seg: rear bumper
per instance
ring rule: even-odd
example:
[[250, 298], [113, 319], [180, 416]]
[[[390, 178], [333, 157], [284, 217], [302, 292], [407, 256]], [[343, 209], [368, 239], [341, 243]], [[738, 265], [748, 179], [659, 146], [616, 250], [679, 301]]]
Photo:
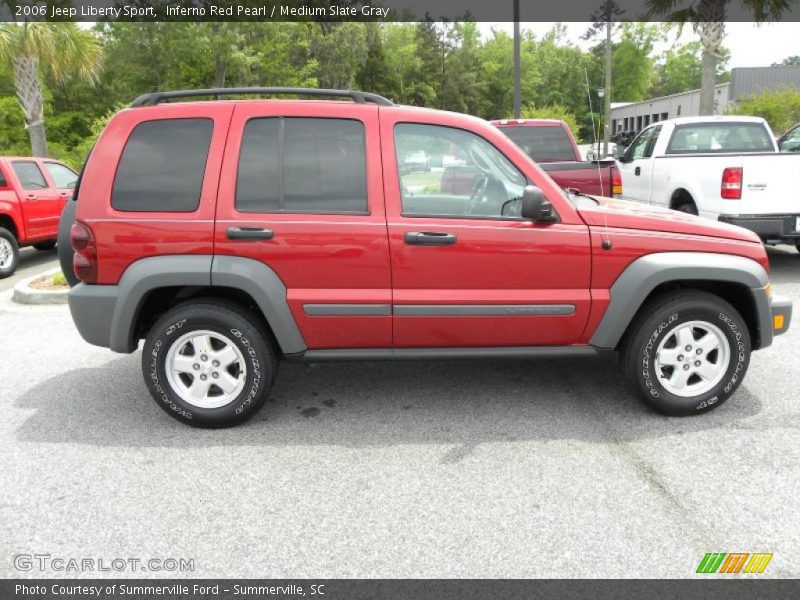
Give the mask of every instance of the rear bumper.
[[770, 242], [791, 241], [800, 241], [800, 229], [799, 225], [800, 213], [796, 214], [772, 215], [719, 215], [719, 221], [742, 227], [756, 233], [762, 240]]
[[786, 332], [789, 328], [791, 322], [792, 312], [792, 302], [787, 298], [779, 296], [772, 297], [771, 305], [772, 325], [773, 335], [780, 335]]
[[88, 285], [80, 283], [69, 291], [68, 298], [70, 310], [73, 320], [80, 334], [85, 341], [93, 345], [111, 348], [117, 351], [125, 351], [114, 347], [112, 340], [112, 331], [114, 320], [114, 316], [118, 298], [118, 287], [110, 285]]

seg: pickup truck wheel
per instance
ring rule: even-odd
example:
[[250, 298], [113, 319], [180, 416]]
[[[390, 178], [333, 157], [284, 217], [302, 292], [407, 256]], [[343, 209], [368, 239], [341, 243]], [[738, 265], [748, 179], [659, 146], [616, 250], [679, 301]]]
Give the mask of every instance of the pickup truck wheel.
[[234, 306], [211, 301], [203, 302], [197, 301], [178, 306], [165, 313], [154, 325], [147, 336], [142, 357], [142, 365], [146, 385], [158, 405], [174, 418], [190, 425], [211, 428], [227, 427], [241, 423], [254, 415], [265, 402], [272, 384], [276, 367], [274, 351], [261, 330], [253, 320]]
[[691, 201], [686, 201], [681, 203], [676, 206], [675, 210], [697, 216], [698, 212], [696, 205]]
[[741, 316], [729, 303], [712, 294], [699, 291], [682, 291], [663, 296], [643, 308], [636, 319], [623, 346], [621, 360], [624, 374], [629, 384], [648, 406], [667, 415], [684, 416], [703, 413], [719, 406], [731, 396], [744, 378], [750, 360], [751, 342], [748, 328]]
[[13, 274], [17, 267], [19, 262], [19, 248], [15, 237], [11, 232], [4, 228], [0, 228], [0, 279], [7, 277]]
[[36, 250], [43, 251], [48, 251], [53, 249], [56, 245], [56, 240], [49, 240], [44, 242], [34, 244], [33, 246]]

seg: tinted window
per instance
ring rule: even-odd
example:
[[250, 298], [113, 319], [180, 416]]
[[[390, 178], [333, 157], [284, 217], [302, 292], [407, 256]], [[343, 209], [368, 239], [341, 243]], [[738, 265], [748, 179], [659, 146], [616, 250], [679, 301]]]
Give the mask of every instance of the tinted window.
[[242, 142], [237, 182], [236, 207], [240, 212], [339, 213], [367, 214], [365, 135], [363, 123], [354, 120], [315, 118], [265, 118], [251, 120], [246, 125]]
[[767, 152], [774, 151], [774, 147], [764, 127], [758, 123], [717, 122], [678, 125], [673, 133], [667, 150], [668, 154], [696, 153], [753, 152]]
[[58, 163], [45, 162], [45, 166], [56, 187], [60, 189], [71, 189], [75, 187], [78, 175], [70, 169]]
[[124, 149], [112, 191], [112, 207], [121, 211], [190, 212], [198, 208], [213, 126], [213, 121], [206, 119], [171, 119], [145, 122], [138, 125], [131, 134]]
[[[440, 216], [486, 218], [519, 217], [520, 201], [527, 180], [506, 157], [491, 144], [477, 135], [455, 128], [416, 124], [398, 124], [395, 128], [395, 141], [402, 200], [402, 213], [406, 216]], [[423, 154], [430, 159], [430, 165], [422, 164], [413, 158]], [[442, 167], [429, 166], [442, 163]]]
[[36, 189], [44, 189], [48, 187], [43, 175], [37, 164], [34, 162], [23, 161], [12, 162], [12, 166], [23, 188], [31, 190]]
[[500, 129], [527, 154], [535, 161], [543, 162], [554, 161], [574, 161], [576, 157], [573, 147], [565, 130], [559, 126], [519, 126], [515, 127], [504, 127]]
[[781, 152], [800, 152], [800, 127], [797, 127], [792, 131], [781, 141], [780, 148]]
[[0, 187], [7, 187], [7, 183], [2, 171], [1, 169], [0, 171]]

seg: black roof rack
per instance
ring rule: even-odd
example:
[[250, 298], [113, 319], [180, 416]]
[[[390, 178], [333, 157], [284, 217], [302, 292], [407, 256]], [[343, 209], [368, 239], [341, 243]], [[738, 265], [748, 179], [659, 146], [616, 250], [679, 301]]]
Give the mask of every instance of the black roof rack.
[[328, 89], [281, 87], [243, 87], [241, 88], [221, 88], [156, 92], [143, 95], [134, 100], [130, 107], [154, 106], [165, 100], [176, 98], [182, 98], [208, 96], [239, 95], [297, 95], [308, 96], [341, 97], [351, 98], [355, 103], [363, 103], [370, 102], [383, 106], [394, 106], [393, 102], [385, 97], [371, 93], [357, 91]]

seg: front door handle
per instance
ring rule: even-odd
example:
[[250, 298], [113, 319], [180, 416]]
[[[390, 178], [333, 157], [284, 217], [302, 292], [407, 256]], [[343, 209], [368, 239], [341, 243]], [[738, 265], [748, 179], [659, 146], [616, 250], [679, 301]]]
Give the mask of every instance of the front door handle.
[[457, 239], [455, 235], [446, 233], [436, 232], [406, 232], [404, 237], [405, 243], [412, 245], [437, 246], [451, 245], [456, 243]]
[[270, 240], [274, 237], [274, 233], [272, 230], [255, 227], [230, 227], [226, 229], [226, 235], [229, 240]]
[[641, 172], [641, 168], [642, 167], [639, 166], [635, 167], [634, 173], [636, 176], [640, 176]]

